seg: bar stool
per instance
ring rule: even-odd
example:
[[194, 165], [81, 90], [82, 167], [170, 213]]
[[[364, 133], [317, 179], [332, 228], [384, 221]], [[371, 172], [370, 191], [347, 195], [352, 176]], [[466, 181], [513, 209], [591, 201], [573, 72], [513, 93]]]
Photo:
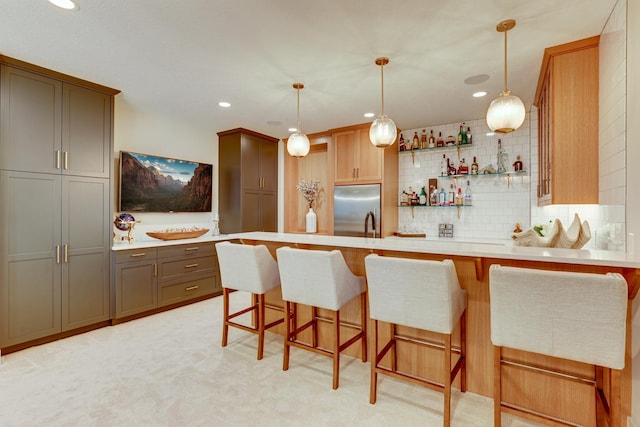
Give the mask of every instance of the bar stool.
[[[276, 250], [282, 286], [282, 297], [285, 302], [286, 332], [284, 342], [283, 370], [287, 371], [289, 367], [289, 355], [291, 346], [309, 350], [318, 354], [333, 357], [333, 390], [338, 389], [339, 383], [340, 353], [356, 342], [361, 341], [361, 358], [364, 363], [367, 359], [366, 334], [366, 289], [364, 277], [353, 275], [339, 250], [328, 251], [295, 249], [282, 247]], [[318, 321], [332, 321], [318, 316], [317, 308], [333, 311], [333, 345], [331, 351], [318, 347]], [[361, 325], [340, 323], [340, 310], [345, 304], [359, 296], [361, 304]], [[298, 327], [298, 315], [297, 304], [312, 306], [312, 319]], [[357, 329], [357, 333], [341, 344], [340, 326]], [[312, 328], [312, 341], [311, 345], [298, 340], [298, 334], [310, 327]]]
[[[371, 365], [370, 404], [375, 404], [377, 396], [377, 374], [382, 374], [440, 391], [444, 391], [444, 425], [449, 427], [451, 418], [450, 402], [451, 398], [451, 384], [459, 373], [460, 377], [460, 391], [466, 391], [466, 292], [460, 288], [454, 264], [451, 260], [436, 261], [383, 257], [373, 254], [365, 257], [365, 263], [368, 286], [370, 316], [374, 321], [374, 341], [375, 357]], [[398, 341], [444, 350], [444, 384], [399, 372], [396, 361], [396, 345]], [[403, 336], [396, 333], [396, 325], [405, 326], [438, 333], [442, 336], [444, 344]], [[379, 321], [388, 322], [391, 328], [390, 338], [379, 351], [378, 336]], [[460, 329], [460, 348], [452, 350], [451, 335], [458, 324]], [[389, 351], [391, 351], [391, 368], [383, 367], [381, 363]], [[452, 351], [458, 354], [457, 361], [452, 369]]]
[[[229, 325], [258, 335], [258, 346], [257, 359], [262, 360], [264, 347], [264, 331], [283, 322], [284, 317], [265, 325], [265, 293], [281, 284], [277, 264], [265, 245], [247, 245], [224, 242], [216, 243], [216, 248], [220, 269], [221, 279], [223, 290], [223, 320], [222, 347], [227, 346]], [[246, 291], [252, 293], [250, 306], [230, 314], [229, 301], [230, 290]], [[249, 312], [255, 312], [256, 326], [247, 326], [230, 320]]]
[[[490, 267], [490, 301], [491, 339], [494, 347], [494, 426], [501, 426], [501, 413], [506, 412], [536, 421], [554, 425], [567, 422], [558, 418], [557, 414], [542, 414], [539, 408], [526, 408], [502, 401], [502, 366], [510, 366], [516, 369], [523, 369], [589, 384], [595, 387], [596, 423], [603, 426], [605, 417], [611, 427], [622, 425], [622, 411], [620, 395], [621, 372], [625, 364], [626, 322], [627, 310], [627, 283], [621, 275], [616, 273], [600, 274], [539, 270], [526, 268], [504, 267], [496, 264]], [[508, 348], [595, 365], [595, 378], [584, 378], [564, 372], [558, 373], [548, 367], [532, 366], [522, 363], [503, 359], [503, 348]], [[609, 403], [603, 390], [603, 373], [606, 369], [609, 373]]]

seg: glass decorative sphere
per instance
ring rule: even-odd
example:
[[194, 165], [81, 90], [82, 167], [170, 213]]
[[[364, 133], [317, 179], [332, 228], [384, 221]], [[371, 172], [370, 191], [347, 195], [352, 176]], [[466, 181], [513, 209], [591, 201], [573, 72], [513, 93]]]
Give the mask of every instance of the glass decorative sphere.
[[376, 119], [372, 123], [369, 134], [371, 143], [375, 146], [383, 148], [392, 145], [395, 141], [397, 134], [397, 128], [393, 120], [383, 114]]
[[116, 228], [122, 231], [127, 231], [131, 228], [133, 223], [135, 223], [135, 219], [131, 214], [127, 213], [122, 213], [115, 218], [114, 224]]
[[519, 97], [512, 95], [510, 91], [503, 91], [498, 98], [494, 99], [491, 103], [488, 110], [486, 119], [488, 127], [493, 131], [499, 133], [507, 133], [512, 132], [519, 128], [524, 121], [526, 112], [524, 104]]
[[287, 141], [287, 150], [290, 155], [298, 158], [306, 156], [310, 150], [310, 142], [307, 136], [299, 130], [298, 130], [292, 134]]

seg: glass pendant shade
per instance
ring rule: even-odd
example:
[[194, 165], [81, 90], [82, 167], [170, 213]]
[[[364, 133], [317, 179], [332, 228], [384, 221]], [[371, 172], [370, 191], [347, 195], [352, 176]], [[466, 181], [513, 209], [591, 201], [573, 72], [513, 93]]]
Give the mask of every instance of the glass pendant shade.
[[295, 131], [297, 132], [292, 133], [287, 141], [287, 150], [290, 155], [297, 158], [304, 157], [309, 153], [310, 149], [310, 142], [307, 136], [299, 130]]
[[374, 120], [370, 128], [369, 137], [370, 135], [370, 140], [374, 146], [383, 148], [392, 145], [395, 141], [397, 134], [397, 129], [394, 121], [383, 114]]
[[503, 134], [512, 132], [519, 128], [524, 122], [526, 112], [525, 107], [520, 98], [507, 91], [500, 94], [500, 96], [492, 101], [487, 112], [486, 120], [488, 126], [492, 131]]

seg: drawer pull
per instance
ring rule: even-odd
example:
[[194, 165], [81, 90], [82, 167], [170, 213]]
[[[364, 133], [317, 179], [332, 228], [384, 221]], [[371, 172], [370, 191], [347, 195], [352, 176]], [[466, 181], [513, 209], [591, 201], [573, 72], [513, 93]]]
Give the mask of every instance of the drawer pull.
[[193, 285], [195, 286], [192, 286], [185, 288], [185, 291], [189, 291], [198, 289], [200, 287], [197, 285]]
[[142, 257], [146, 256], [146, 253], [140, 253], [136, 254], [131, 254], [130, 256], [131, 258], [138, 257]]
[[191, 268], [198, 267], [198, 264], [196, 263], [193, 264], [185, 265], [185, 268]]
[[192, 251], [196, 251], [200, 248], [198, 247], [192, 247], [190, 248], [185, 248], [185, 252]]

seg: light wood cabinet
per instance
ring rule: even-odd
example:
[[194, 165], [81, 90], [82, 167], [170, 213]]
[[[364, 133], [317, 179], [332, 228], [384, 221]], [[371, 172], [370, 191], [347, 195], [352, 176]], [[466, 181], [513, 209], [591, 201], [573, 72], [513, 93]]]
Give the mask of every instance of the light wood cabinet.
[[545, 49], [534, 105], [538, 106], [538, 145], [539, 167], [537, 194], [539, 207], [550, 204], [598, 204], [599, 175], [598, 170], [598, 104], [598, 50], [599, 36], [589, 38]]
[[110, 278], [109, 263], [111, 239], [110, 160], [112, 135], [113, 97], [118, 91], [48, 70], [0, 55], [0, 222], [4, 231], [0, 237], [0, 319], [0, 347], [12, 346], [108, 321], [110, 317]]
[[278, 139], [257, 133], [246, 129], [239, 128], [218, 133], [219, 139], [219, 201], [220, 229], [223, 234], [252, 231], [277, 231], [277, 199]]
[[339, 131], [333, 133], [333, 141], [335, 149], [335, 154], [334, 158], [335, 166], [335, 178], [334, 182], [337, 184], [345, 184], [379, 182], [382, 177], [382, 172], [383, 150], [372, 145], [369, 138], [369, 126], [365, 127], [357, 127], [350, 129]]

